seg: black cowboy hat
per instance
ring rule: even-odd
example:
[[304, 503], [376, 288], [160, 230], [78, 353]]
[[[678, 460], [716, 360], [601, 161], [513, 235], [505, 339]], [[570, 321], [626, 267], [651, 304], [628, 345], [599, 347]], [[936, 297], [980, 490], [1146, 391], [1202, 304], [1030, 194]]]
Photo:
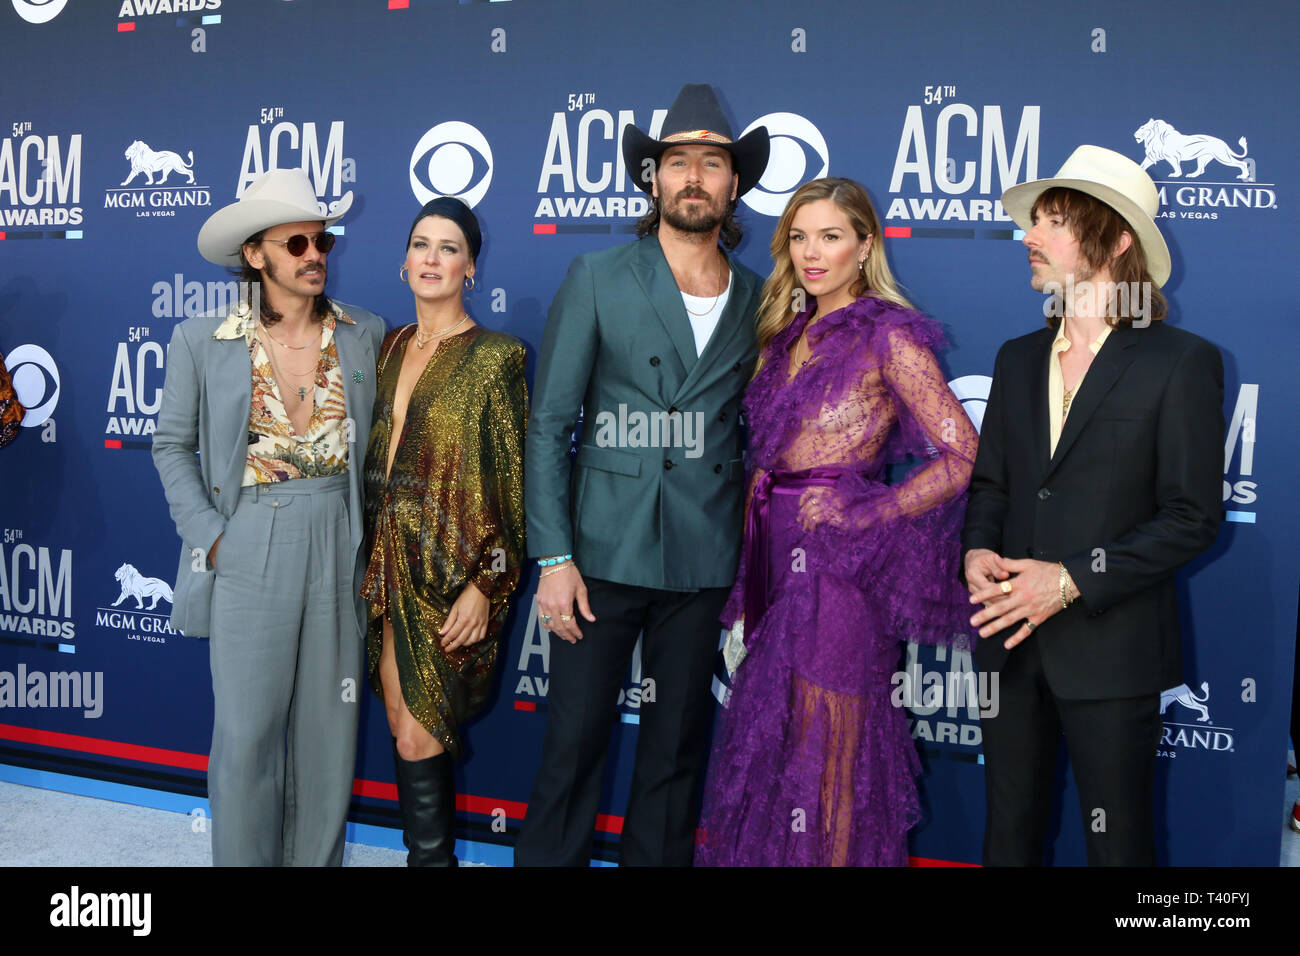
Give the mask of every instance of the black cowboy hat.
[[733, 141], [732, 129], [711, 86], [704, 84], [688, 84], [683, 87], [666, 115], [661, 128], [661, 139], [656, 140], [630, 124], [623, 132], [622, 151], [626, 168], [639, 188], [648, 193], [652, 191], [652, 178], [648, 173], [654, 166], [645, 164], [646, 158], [656, 162], [668, 147], [683, 144], [716, 145], [730, 153], [734, 172], [739, 176], [738, 195], [742, 195], [756, 184], [766, 169], [770, 146], [769, 134], [765, 126], [756, 128], [737, 141]]

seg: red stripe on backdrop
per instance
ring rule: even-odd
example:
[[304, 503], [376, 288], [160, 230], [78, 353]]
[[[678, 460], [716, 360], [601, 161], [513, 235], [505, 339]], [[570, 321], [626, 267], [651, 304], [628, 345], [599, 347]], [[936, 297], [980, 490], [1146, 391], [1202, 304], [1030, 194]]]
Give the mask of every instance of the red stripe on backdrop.
[[122, 449], [122, 444], [121, 440], [105, 439], [104, 446], [107, 449]]
[[534, 235], [552, 235], [557, 233], [557, 228], [555, 223], [550, 224], [536, 223], [533, 228]]
[[911, 238], [911, 227], [899, 226], [885, 226], [885, 238]]
[[136, 23], [132, 22], [126, 22], [117, 24], [117, 32], [133, 32], [136, 28]]
[[120, 758], [135, 761], [206, 771], [208, 763], [207, 756], [56, 732], [4, 724], [0, 724], [0, 738], [18, 742]]
[[[17, 742], [194, 770], [207, 771], [208, 758], [202, 755], [5, 724], [0, 724], [0, 738]], [[489, 816], [501, 809], [509, 819], [523, 820], [527, 809], [527, 803], [459, 793], [456, 801], [457, 809], [463, 812]], [[393, 802], [397, 801], [396, 785], [357, 778], [354, 782], [352, 794]], [[612, 834], [621, 834], [624, 817], [600, 813], [596, 821], [596, 830]], [[936, 859], [912, 857], [909, 865], [916, 867], [953, 866], [973, 866], [978, 865]]]
[[[194, 770], [207, 771], [208, 756], [157, 748], [4, 724], [0, 724], [0, 738], [16, 742]], [[457, 794], [457, 809], [464, 812], [492, 816], [497, 809], [503, 810], [508, 818], [522, 820], [526, 813], [527, 803], [466, 794]], [[353, 795], [397, 802], [396, 785], [358, 778], [353, 781]], [[619, 835], [623, 825], [623, 817], [603, 814], [597, 817], [596, 830]]]

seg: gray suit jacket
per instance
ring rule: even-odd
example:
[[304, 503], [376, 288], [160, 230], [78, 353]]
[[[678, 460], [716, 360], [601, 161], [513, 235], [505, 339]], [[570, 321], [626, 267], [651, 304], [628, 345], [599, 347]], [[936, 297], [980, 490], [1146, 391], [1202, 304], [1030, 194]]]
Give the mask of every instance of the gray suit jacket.
[[[761, 287], [759, 276], [733, 260], [729, 301], [705, 350], [697, 359], [693, 333], [683, 302], [656, 237], [575, 258], [549, 312], [534, 384], [534, 405], [527, 437], [525, 495], [530, 557], [573, 553], [583, 575], [630, 585], [676, 590], [732, 586], [742, 530], [744, 468], [738, 420], [740, 401], [756, 360], [755, 320]], [[580, 449], [571, 469], [569, 444], [581, 409], [584, 423]]]
[[[171, 618], [173, 626], [190, 636], [208, 636], [214, 578], [206, 557], [208, 548], [223, 533], [239, 499], [247, 454], [251, 397], [251, 364], [245, 339], [213, 339], [213, 334], [226, 316], [198, 316], [176, 325], [169, 347], [163, 398], [151, 451], [182, 543]], [[334, 336], [343, 373], [346, 416], [354, 422], [349, 440], [349, 503], [351, 543], [357, 551], [356, 566], [360, 570], [362, 531], [361, 489], [366, 440], [369, 436], [375, 388], [376, 355], [386, 329], [383, 319], [361, 308], [336, 302], [335, 306], [356, 323], [337, 322]], [[359, 573], [354, 583], [359, 626], [364, 630], [365, 606], [359, 595]]]

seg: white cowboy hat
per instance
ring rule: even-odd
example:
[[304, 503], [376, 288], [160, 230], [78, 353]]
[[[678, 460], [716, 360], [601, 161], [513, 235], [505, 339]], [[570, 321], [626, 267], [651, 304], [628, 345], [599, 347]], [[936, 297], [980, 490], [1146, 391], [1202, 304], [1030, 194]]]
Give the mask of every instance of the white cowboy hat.
[[322, 204], [318, 203], [315, 191], [303, 169], [270, 169], [248, 186], [239, 200], [220, 209], [211, 215], [201, 228], [197, 242], [200, 253], [207, 261], [220, 265], [238, 267], [240, 263], [240, 247], [249, 236], [275, 225], [303, 221], [323, 221], [328, 226], [339, 220], [350, 209], [354, 195], [350, 190], [338, 201], [336, 213], [327, 215]]
[[1077, 148], [1061, 167], [1056, 176], [1013, 186], [1002, 195], [1001, 201], [1004, 209], [1024, 231], [1033, 228], [1030, 213], [1039, 196], [1049, 188], [1062, 187], [1078, 190], [1109, 205], [1130, 225], [1145, 254], [1152, 279], [1156, 287], [1162, 287], [1169, 277], [1172, 265], [1169, 250], [1154, 220], [1159, 208], [1159, 196], [1153, 181], [1137, 163], [1117, 152], [1093, 145], [1084, 145]]

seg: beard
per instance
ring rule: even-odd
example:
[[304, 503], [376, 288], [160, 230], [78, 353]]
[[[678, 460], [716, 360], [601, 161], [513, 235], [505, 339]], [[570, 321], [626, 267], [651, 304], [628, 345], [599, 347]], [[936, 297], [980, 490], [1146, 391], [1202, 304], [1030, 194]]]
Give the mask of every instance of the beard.
[[710, 200], [710, 196], [702, 190], [689, 188], [679, 192], [671, 202], [661, 202], [661, 218], [671, 226], [683, 232], [692, 233], [709, 233], [719, 228], [725, 220], [727, 211], [724, 203], [720, 209], [717, 203], [710, 203], [697, 207], [688, 207], [683, 204], [684, 200], [690, 198], [699, 198]]

